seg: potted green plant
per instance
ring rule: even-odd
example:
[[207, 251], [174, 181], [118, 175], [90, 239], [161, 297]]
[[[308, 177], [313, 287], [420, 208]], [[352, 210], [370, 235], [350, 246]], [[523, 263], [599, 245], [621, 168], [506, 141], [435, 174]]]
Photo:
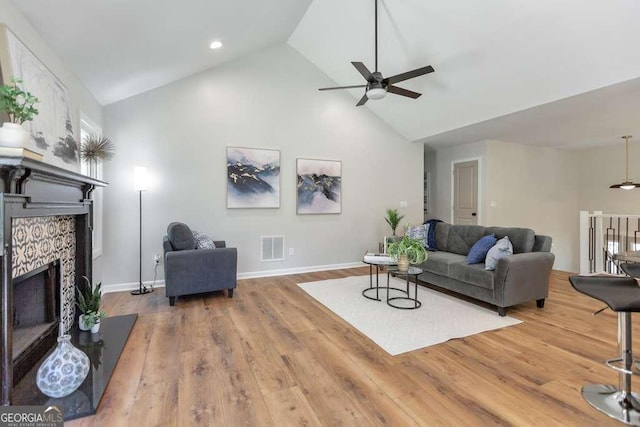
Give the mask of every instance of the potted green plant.
[[407, 271], [410, 264], [419, 264], [423, 262], [427, 259], [428, 255], [427, 251], [423, 245], [421, 240], [412, 238], [406, 235], [405, 236], [389, 244], [387, 248], [387, 254], [388, 254], [396, 259], [398, 263], [398, 267], [400, 271]]
[[392, 235], [395, 236], [397, 227], [398, 226], [400, 222], [404, 217], [403, 215], [399, 215], [397, 209], [388, 209], [387, 212], [387, 216], [383, 219], [388, 223], [392, 230]]
[[92, 333], [98, 333], [101, 319], [105, 317], [106, 313], [100, 310], [101, 304], [101, 282], [94, 286], [86, 276], [82, 276], [86, 283], [83, 289], [77, 288], [77, 295], [76, 304], [81, 312], [82, 313], [79, 318], [79, 326], [80, 330], [91, 330]]
[[5, 112], [8, 116], [10, 122], [5, 122], [0, 130], [0, 144], [12, 147], [23, 147], [28, 140], [29, 134], [22, 128], [22, 123], [32, 120], [39, 113], [35, 106], [39, 99], [21, 88], [22, 80], [17, 78], [12, 78], [11, 83], [0, 86], [0, 112]]

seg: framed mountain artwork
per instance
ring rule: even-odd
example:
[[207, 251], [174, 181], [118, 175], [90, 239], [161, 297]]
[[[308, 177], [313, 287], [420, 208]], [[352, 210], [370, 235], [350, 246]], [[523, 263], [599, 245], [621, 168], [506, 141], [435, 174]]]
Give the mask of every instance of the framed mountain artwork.
[[299, 158], [296, 165], [297, 177], [297, 214], [337, 214], [341, 213], [341, 161], [326, 160], [304, 159]]
[[231, 209], [240, 208], [280, 208], [280, 150], [234, 147], [227, 147], [227, 208]]

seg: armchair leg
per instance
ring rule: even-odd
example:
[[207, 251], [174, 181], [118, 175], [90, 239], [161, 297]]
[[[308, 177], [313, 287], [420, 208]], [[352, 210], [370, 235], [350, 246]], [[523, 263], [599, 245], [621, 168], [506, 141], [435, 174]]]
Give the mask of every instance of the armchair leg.
[[540, 299], [536, 300], [537, 307], [539, 308], [543, 308], [545, 303], [545, 298]]
[[169, 297], [170, 306], [175, 306], [176, 298], [174, 295], [173, 297]]
[[507, 308], [505, 307], [497, 307], [497, 309], [499, 316], [503, 317], [506, 316]]
[[227, 290], [228, 292], [228, 298], [232, 298], [233, 297], [234, 289], [232, 288]]

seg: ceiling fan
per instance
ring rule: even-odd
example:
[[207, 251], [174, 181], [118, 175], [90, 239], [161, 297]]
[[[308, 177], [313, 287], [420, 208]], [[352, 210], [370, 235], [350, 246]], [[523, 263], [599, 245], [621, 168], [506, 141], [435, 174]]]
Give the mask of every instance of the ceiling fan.
[[368, 84], [345, 86], [324, 88], [320, 88], [319, 91], [341, 89], [366, 88], [365, 93], [356, 106], [364, 105], [368, 99], [381, 99], [385, 97], [387, 92], [415, 99], [421, 96], [422, 94], [395, 86], [394, 84], [416, 77], [433, 72], [434, 68], [430, 65], [390, 77], [384, 78], [382, 74], [378, 71], [378, 1], [374, 0], [375, 6], [375, 71], [371, 72], [362, 62], [350, 62], [366, 80]]

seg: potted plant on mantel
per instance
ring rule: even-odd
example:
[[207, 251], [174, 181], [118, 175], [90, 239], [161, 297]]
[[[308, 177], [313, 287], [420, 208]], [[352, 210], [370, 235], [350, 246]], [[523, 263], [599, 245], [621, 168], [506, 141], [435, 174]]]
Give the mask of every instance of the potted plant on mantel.
[[82, 314], [79, 317], [79, 328], [84, 331], [91, 330], [92, 333], [96, 333], [99, 331], [101, 319], [105, 317], [107, 314], [100, 310], [101, 304], [101, 282], [94, 286], [86, 276], [82, 276], [86, 283], [85, 289], [77, 289], [77, 295], [76, 304]]
[[39, 112], [34, 106], [40, 100], [20, 87], [22, 80], [17, 78], [11, 78], [11, 84], [0, 85], [0, 112], [5, 112], [8, 116], [10, 122], [4, 122], [0, 130], [0, 145], [8, 147], [24, 147], [28, 141], [29, 135], [27, 131], [22, 127], [22, 123], [32, 120]]
[[409, 267], [409, 264], [419, 264], [425, 261], [428, 255], [427, 251], [423, 245], [421, 240], [412, 238], [406, 235], [405, 236], [389, 244], [387, 248], [387, 254], [395, 258], [398, 263], [398, 269], [403, 272], [407, 271]]

